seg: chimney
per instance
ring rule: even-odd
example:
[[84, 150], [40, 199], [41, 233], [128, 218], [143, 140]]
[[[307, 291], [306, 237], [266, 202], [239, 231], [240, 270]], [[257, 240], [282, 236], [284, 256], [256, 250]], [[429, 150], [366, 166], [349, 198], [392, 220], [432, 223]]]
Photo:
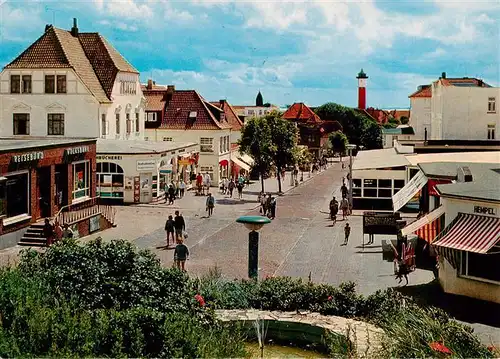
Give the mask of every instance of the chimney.
[[153, 81], [153, 85], [156, 85], [156, 83], [157, 82]]
[[73, 18], [73, 26], [71, 30], [71, 34], [73, 37], [77, 37], [78, 35], [79, 29], [78, 31], [77, 23], [77, 19], [75, 18]]
[[173, 85], [168, 85], [167, 88], [165, 97], [166, 105], [167, 107], [171, 101], [173, 97], [173, 95], [175, 91], [175, 86]]
[[446, 72], [442, 72], [441, 78], [444, 79], [446, 79]]
[[223, 99], [219, 101], [221, 109], [222, 108], [224, 108], [224, 104], [226, 103], [226, 100], [223, 100]]
[[149, 78], [147, 84], [146, 88], [149, 90], [151, 90], [153, 86], [153, 81], [150, 79]]
[[169, 93], [173, 94], [175, 91], [175, 85], [167, 85], [167, 93]]
[[46, 24], [45, 27], [45, 32], [46, 32], [50, 29], [52, 25], [50, 24]]
[[457, 182], [472, 182], [473, 180], [472, 172], [471, 172], [469, 167], [465, 166], [461, 166], [463, 167], [459, 167], [457, 173]]

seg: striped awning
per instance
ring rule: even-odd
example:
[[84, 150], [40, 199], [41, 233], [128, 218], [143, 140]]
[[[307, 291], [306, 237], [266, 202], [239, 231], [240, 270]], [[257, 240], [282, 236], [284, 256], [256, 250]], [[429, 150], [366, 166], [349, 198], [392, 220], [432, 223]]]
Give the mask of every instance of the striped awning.
[[457, 217], [450, 226], [446, 233], [434, 243], [435, 246], [483, 254], [487, 253], [493, 246], [499, 242], [500, 238], [500, 218], [483, 216], [470, 214], [459, 213]]
[[412, 233], [416, 233], [418, 235], [423, 234], [430, 231], [435, 232], [426, 236], [419, 236], [424, 239], [429, 243], [436, 238], [436, 237], [440, 232], [441, 229], [439, 225], [440, 223], [435, 224], [434, 221], [439, 218], [445, 213], [444, 206], [440, 206], [424, 216], [411, 223], [402, 229], [402, 235], [407, 235]]

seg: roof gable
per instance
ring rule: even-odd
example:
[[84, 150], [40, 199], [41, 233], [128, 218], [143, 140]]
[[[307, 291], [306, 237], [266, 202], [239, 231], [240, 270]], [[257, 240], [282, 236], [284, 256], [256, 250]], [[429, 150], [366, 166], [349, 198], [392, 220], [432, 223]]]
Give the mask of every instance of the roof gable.
[[71, 67], [59, 41], [53, 27], [51, 25], [40, 37], [16, 58], [5, 67], [6, 69], [19, 68], [67, 68]]
[[[222, 124], [215, 118], [213, 114], [208, 108], [203, 98], [194, 90], [175, 90], [172, 95], [172, 98], [166, 108], [164, 116], [160, 128], [166, 129], [195, 130], [215, 130], [229, 128], [229, 126]], [[196, 118], [190, 118], [190, 113], [196, 112]]]
[[243, 123], [239, 118], [233, 107], [225, 100], [222, 100], [218, 102], [211, 102], [211, 104], [222, 109], [223, 110], [225, 115], [225, 119], [231, 127], [232, 129], [236, 131], [240, 131], [243, 126]]
[[312, 122], [317, 123], [322, 122], [318, 115], [311, 110], [308, 106], [303, 103], [295, 103], [288, 108], [282, 116], [282, 118], [289, 120], [293, 120], [301, 122]]

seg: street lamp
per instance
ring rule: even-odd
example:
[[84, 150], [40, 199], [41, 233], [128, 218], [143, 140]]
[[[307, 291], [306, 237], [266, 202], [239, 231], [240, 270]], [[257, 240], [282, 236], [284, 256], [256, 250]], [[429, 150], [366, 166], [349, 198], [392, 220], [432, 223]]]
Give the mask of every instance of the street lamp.
[[352, 151], [356, 149], [356, 145], [351, 144], [347, 144], [347, 148], [349, 156], [349, 193], [348, 191], [349, 196], [348, 201], [349, 199], [350, 208], [353, 208], [353, 192], [352, 194], [353, 188], [352, 168]]
[[257, 231], [261, 229], [264, 225], [269, 223], [272, 221], [268, 218], [263, 216], [241, 216], [235, 221], [238, 223], [243, 223], [246, 228], [250, 230], [249, 237], [249, 246], [248, 269], [248, 277], [252, 279], [258, 279], [258, 256], [259, 238], [259, 234]]

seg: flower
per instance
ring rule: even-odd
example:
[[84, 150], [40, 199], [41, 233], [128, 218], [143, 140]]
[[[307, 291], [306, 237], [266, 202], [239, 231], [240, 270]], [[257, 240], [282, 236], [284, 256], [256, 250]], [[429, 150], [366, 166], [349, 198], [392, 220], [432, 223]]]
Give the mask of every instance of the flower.
[[451, 350], [445, 346], [442, 342], [431, 342], [429, 345], [431, 349], [437, 352], [443, 353], [446, 354], [452, 354]]
[[327, 300], [328, 298], [328, 301], [332, 301], [333, 297], [332, 296], [328, 296]]
[[496, 347], [493, 345], [489, 346], [487, 348], [490, 352], [494, 352], [496, 351]]
[[194, 298], [195, 298], [195, 300], [199, 303], [201, 307], [204, 307], [206, 304], [203, 297], [199, 294], [196, 294]]

